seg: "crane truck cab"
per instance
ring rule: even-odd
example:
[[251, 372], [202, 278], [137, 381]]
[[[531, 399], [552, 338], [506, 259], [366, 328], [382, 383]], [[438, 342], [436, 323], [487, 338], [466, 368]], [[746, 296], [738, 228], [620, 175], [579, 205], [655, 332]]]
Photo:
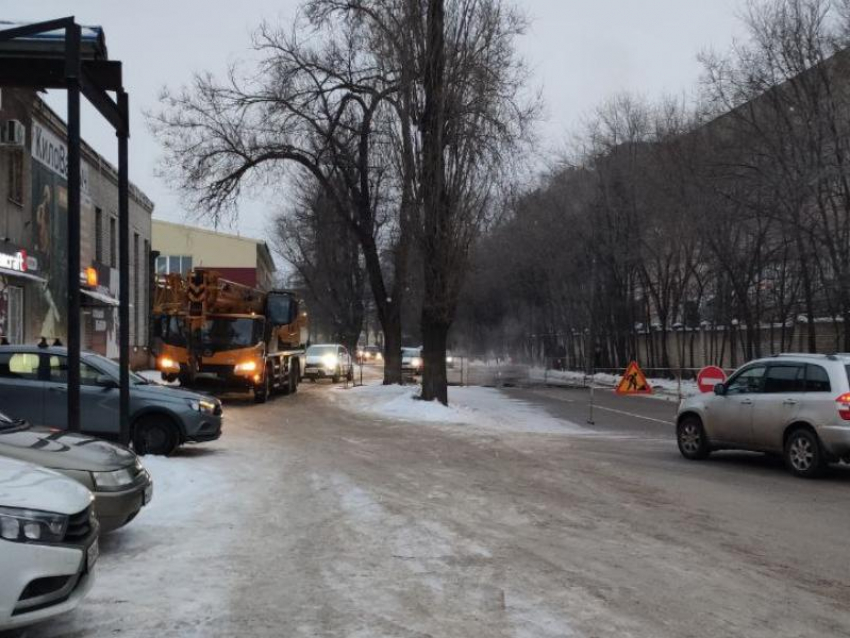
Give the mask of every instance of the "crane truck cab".
[[298, 297], [294, 292], [281, 290], [265, 291], [221, 278], [214, 270], [196, 269], [185, 278], [175, 273], [158, 278], [155, 292], [154, 317], [157, 366], [166, 381], [180, 380], [181, 385], [191, 387], [203, 381], [212, 381], [224, 389], [253, 389], [256, 402], [264, 402], [275, 390], [287, 394], [296, 392], [304, 364], [307, 336], [307, 316]]

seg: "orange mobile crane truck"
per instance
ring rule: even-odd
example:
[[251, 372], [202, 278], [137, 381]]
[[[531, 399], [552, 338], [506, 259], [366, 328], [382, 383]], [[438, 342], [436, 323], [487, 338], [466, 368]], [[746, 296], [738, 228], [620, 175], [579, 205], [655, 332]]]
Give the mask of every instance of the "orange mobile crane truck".
[[307, 314], [301, 311], [298, 296], [288, 291], [264, 291], [221, 278], [216, 271], [196, 268], [185, 277], [178, 274], [159, 275], [156, 280], [153, 309], [154, 337], [157, 366], [166, 382], [179, 380], [182, 386], [193, 386], [198, 380], [211, 378], [228, 388], [253, 389], [255, 402], [264, 403], [274, 391], [290, 394], [296, 392], [303, 366], [307, 339]]

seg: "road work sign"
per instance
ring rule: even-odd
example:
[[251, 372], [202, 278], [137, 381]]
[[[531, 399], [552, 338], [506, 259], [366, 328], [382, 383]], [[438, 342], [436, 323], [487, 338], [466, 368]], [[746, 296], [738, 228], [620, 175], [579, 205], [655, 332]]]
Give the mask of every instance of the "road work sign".
[[716, 366], [709, 366], [702, 369], [699, 373], [697, 379], [697, 383], [699, 388], [702, 393], [708, 393], [712, 392], [715, 386], [721, 383], [724, 383], [726, 379], [726, 374], [722, 369]]
[[616, 390], [617, 394], [625, 395], [636, 394], [652, 394], [653, 390], [642, 370], [636, 362], [631, 362], [627, 368]]

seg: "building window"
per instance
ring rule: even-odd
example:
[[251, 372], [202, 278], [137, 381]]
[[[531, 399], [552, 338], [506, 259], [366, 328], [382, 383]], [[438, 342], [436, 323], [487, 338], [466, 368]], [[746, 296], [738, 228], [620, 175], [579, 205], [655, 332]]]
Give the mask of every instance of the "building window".
[[8, 164], [9, 169], [8, 174], [8, 196], [11, 201], [19, 205], [23, 205], [23, 153], [19, 151], [15, 150], [8, 155], [10, 160]]
[[186, 276], [192, 269], [193, 261], [192, 256], [158, 256], [155, 264], [156, 274], [167, 274], [176, 273]]
[[103, 211], [99, 208], [95, 208], [95, 260], [100, 263], [103, 263]]
[[117, 268], [117, 255], [118, 251], [117, 246], [118, 242], [117, 231], [117, 219], [114, 217], [110, 217], [110, 234], [109, 238], [110, 254], [109, 264], [111, 268]]

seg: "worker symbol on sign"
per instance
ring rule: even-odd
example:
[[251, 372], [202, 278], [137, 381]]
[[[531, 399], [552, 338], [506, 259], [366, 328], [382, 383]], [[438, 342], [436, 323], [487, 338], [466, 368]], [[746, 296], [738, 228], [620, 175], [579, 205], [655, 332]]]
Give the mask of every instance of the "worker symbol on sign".
[[645, 375], [636, 362], [631, 362], [627, 368], [616, 390], [617, 394], [629, 395], [630, 394], [652, 394], [653, 390]]

